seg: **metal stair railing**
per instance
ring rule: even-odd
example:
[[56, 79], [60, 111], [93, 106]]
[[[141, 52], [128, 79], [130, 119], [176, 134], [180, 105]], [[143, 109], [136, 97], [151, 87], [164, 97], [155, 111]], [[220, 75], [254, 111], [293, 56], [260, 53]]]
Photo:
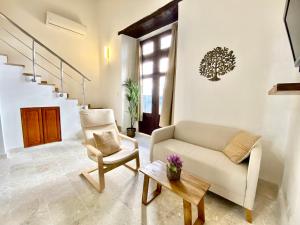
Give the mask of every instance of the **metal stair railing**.
[[[4, 31], [20, 43], [31, 51], [31, 58], [29, 57], [16, 47], [12, 45], [7, 41], [0, 37], [0, 40], [7, 45], [12, 48], [32, 62], [33, 73], [33, 77], [32, 82], [36, 82], [37, 75], [36, 68], [37, 66], [44, 70], [55, 78], [60, 80], [60, 91], [62, 95], [64, 91], [64, 75], [66, 75], [73, 80], [76, 81], [72, 76], [64, 71], [65, 66], [67, 66], [77, 73], [81, 78], [81, 84], [80, 82], [82, 93], [82, 103], [85, 107], [86, 92], [85, 87], [85, 81], [92, 81], [82, 73], [76, 68], [64, 59], [34, 37], [13, 21], [4, 14], [0, 12], [0, 18], [4, 20], [17, 29], [26, 36], [31, 39], [31, 47], [3, 26], [0, 29]], [[37, 51], [37, 46], [41, 47], [54, 56], [59, 60], [59, 66], [57, 65]], [[39, 63], [37, 61], [37, 56], [41, 57], [44, 60], [51, 64], [54, 68], [59, 70], [59, 76], [58, 76]]]

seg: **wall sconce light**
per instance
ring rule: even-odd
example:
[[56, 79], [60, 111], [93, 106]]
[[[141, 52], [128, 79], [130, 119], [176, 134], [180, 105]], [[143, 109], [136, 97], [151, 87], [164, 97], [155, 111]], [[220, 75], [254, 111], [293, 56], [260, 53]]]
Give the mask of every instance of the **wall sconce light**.
[[110, 59], [110, 48], [107, 46], [105, 46], [104, 49], [104, 58], [106, 63], [108, 64]]

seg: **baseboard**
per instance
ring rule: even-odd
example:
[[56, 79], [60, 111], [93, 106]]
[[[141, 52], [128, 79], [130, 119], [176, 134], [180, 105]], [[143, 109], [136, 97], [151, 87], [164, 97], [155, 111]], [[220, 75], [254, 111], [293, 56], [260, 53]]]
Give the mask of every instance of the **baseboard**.
[[149, 137], [150, 137], [152, 136], [144, 133], [138, 132], [136, 133], [142, 136]]
[[0, 159], [7, 159], [7, 154], [0, 154]]
[[281, 188], [280, 187], [278, 194], [278, 200], [280, 205], [281, 221], [281, 225], [288, 225], [288, 214], [287, 209], [288, 209], [286, 200], [285, 200], [283, 192]]

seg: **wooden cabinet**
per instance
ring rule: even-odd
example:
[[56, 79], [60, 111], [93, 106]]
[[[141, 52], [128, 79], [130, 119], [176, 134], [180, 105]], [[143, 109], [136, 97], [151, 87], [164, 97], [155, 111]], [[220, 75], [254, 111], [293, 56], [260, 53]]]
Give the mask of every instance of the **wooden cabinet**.
[[42, 115], [41, 108], [28, 108], [24, 109], [21, 109], [22, 126], [23, 132], [23, 136], [24, 146], [27, 147], [43, 144], [44, 143], [43, 130]]
[[42, 108], [43, 128], [44, 141], [45, 143], [49, 143], [54, 142], [61, 141], [61, 136], [60, 117], [60, 111], [58, 107], [50, 107], [46, 108]]
[[23, 134], [24, 147], [28, 147], [54, 142], [61, 141], [61, 136], [60, 115], [60, 111], [59, 107], [45, 107], [41, 108], [21, 108], [21, 114]]

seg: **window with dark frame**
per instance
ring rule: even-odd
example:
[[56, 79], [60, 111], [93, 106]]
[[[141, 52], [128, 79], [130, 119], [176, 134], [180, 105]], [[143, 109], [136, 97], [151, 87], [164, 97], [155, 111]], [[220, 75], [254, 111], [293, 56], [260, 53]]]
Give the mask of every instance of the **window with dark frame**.
[[165, 76], [168, 69], [169, 59], [168, 57], [172, 39], [171, 30], [169, 30], [164, 32], [145, 40], [141, 42], [142, 56], [142, 81], [143, 79], [142, 98], [143, 98], [142, 103], [143, 113], [146, 113], [155, 115], [159, 115], [161, 112], [163, 96], [163, 92], [165, 81]]

